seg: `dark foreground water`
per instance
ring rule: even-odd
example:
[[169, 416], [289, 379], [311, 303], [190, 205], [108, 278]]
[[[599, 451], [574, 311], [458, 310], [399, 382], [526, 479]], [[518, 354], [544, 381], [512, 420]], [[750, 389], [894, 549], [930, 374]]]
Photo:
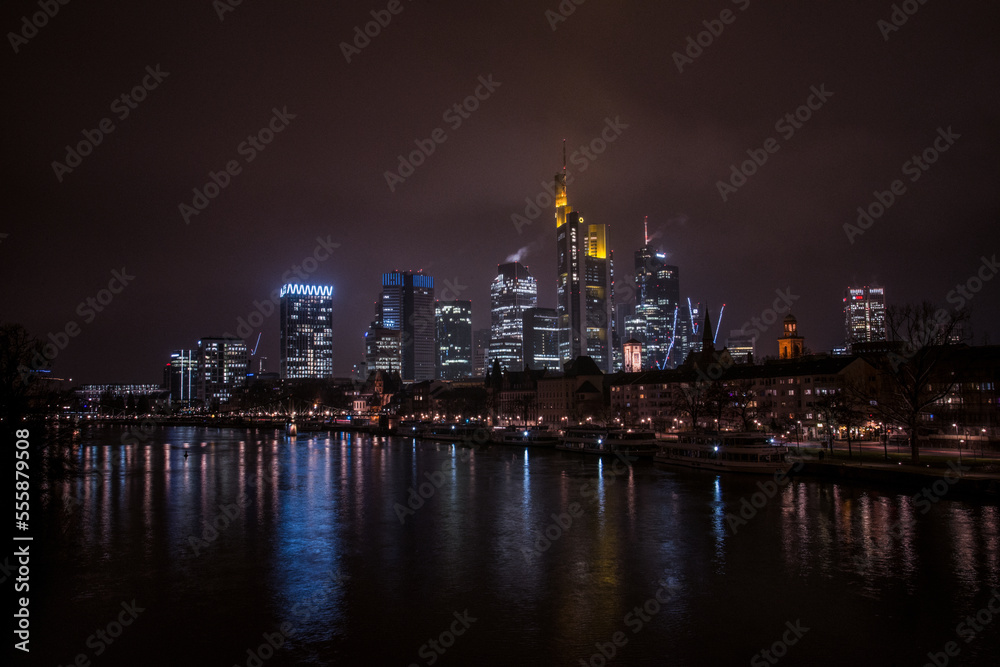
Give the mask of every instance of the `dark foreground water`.
[[[826, 665], [924, 665], [935, 653], [939, 664], [995, 665], [1000, 654], [1000, 614], [988, 611], [993, 589], [1000, 584], [1000, 515], [997, 508], [949, 498], [918, 505], [905, 495], [817, 481], [792, 481], [767, 501], [757, 484], [766, 478], [676, 471], [644, 463], [628, 468], [610, 458], [497, 446], [479, 448], [344, 434], [307, 434], [291, 440], [280, 433], [161, 427], [145, 442], [122, 447], [120, 430], [95, 428], [77, 433], [73, 445], [45, 455], [46, 478], [34, 501], [32, 665], [69, 665], [81, 654], [94, 665], [582, 665]], [[745, 525], [732, 519], [743, 507]]]

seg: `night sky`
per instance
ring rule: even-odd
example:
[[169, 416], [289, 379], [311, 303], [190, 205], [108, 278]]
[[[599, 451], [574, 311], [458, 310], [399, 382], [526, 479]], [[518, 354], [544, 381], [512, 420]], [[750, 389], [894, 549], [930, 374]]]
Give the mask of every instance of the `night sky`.
[[[881, 283], [890, 304], [926, 300], [948, 307], [949, 292], [972, 277], [1000, 250], [997, 147], [1000, 143], [996, 2], [903, 2], [915, 13], [897, 30], [888, 31], [892, 3], [866, 0], [665, 2], [586, 1], [552, 28], [559, 2], [402, 2], [386, 27], [347, 62], [342, 47], [387, 1], [283, 3], [247, 0], [219, 18], [221, 2], [69, 2], [14, 51], [10, 32], [23, 30], [22, 17], [40, 11], [35, 1], [5, 2], [7, 120], [4, 142], [7, 212], [0, 226], [0, 319], [22, 323], [43, 340], [75, 321], [80, 331], [52, 363], [55, 374], [81, 382], [159, 382], [169, 352], [236, 328], [324, 238], [339, 244], [308, 278], [335, 287], [335, 372], [343, 377], [360, 358], [382, 271], [418, 269], [454, 286], [447, 296], [472, 299], [475, 328], [488, 326], [489, 285], [499, 263], [518, 251], [539, 282], [539, 305], [555, 307], [555, 231], [551, 205], [518, 231], [512, 221], [561, 166], [563, 138], [571, 155], [600, 136], [610, 118], [620, 133], [599, 156], [570, 164], [569, 202], [588, 222], [608, 223], [618, 278], [630, 273], [646, 215], [655, 241], [680, 268], [682, 297], [709, 304], [714, 318], [726, 302], [720, 338], [769, 307], [786, 287], [799, 297], [793, 308], [808, 347], [821, 352], [843, 343], [841, 297], [848, 284]], [[975, 342], [1000, 342], [1000, 279], [993, 279], [970, 300]], [[778, 150], [724, 202], [718, 184], [771, 138]], [[445, 138], [410, 176], [390, 190], [385, 174], [439, 128]], [[844, 227], [898, 178], [902, 193], [868, 229], [850, 239]], [[231, 161], [239, 172], [187, 224], [179, 208]], [[114, 128], [71, 172], [52, 167], [104, 120]], [[122, 267], [133, 279], [98, 313], [77, 307], [99, 293]], [[728, 25], [679, 70], [678, 55], [725, 10]], [[776, 121], [807, 103], [813, 88], [831, 93], [792, 134]], [[933, 144], [941, 128], [951, 144], [925, 172], [903, 166]], [[264, 319], [261, 352], [277, 371], [278, 317]], [[467, 119], [447, 111], [481, 87], [480, 78], [495, 82]], [[260, 151], [242, 143], [272, 122], [282, 130]], [[145, 80], [151, 89], [132, 109], [119, 99]], [[758, 345], [759, 353], [776, 353], [777, 323]]]

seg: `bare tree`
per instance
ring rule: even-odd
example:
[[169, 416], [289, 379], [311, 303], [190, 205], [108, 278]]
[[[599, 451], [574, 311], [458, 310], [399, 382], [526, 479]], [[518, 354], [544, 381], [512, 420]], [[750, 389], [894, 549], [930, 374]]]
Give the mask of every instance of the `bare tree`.
[[751, 425], [758, 415], [757, 398], [754, 389], [754, 379], [739, 379], [724, 383], [724, 391], [727, 397], [726, 406], [727, 416], [730, 420], [741, 424], [743, 431], [752, 431]]
[[690, 420], [692, 429], [697, 430], [699, 421], [707, 410], [708, 406], [710, 386], [708, 382], [694, 381], [696, 382], [683, 382], [673, 383], [670, 390], [668, 401], [673, 413], [686, 416]]
[[944, 309], [937, 309], [930, 303], [925, 302], [918, 305], [907, 304], [886, 309], [886, 324], [889, 340], [896, 348], [887, 354], [865, 356], [878, 371], [878, 387], [874, 407], [890, 422], [904, 427], [908, 430], [912, 462], [919, 463], [919, 428], [922, 417], [936, 401], [948, 395], [953, 390], [954, 380], [944, 370], [944, 360], [968, 316], [963, 310], [953, 315]]
[[44, 361], [47, 368], [48, 363], [41, 351], [43, 346], [23, 326], [13, 323], [1, 323], [0, 328], [0, 416], [8, 423], [14, 418], [29, 413], [34, 400], [41, 392], [38, 379], [32, 371], [40, 369], [39, 361]]

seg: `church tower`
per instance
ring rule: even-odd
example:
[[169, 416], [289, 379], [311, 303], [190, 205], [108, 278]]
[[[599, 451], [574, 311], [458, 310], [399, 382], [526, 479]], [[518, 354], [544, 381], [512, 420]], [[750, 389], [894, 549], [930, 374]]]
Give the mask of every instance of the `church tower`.
[[797, 333], [797, 320], [791, 313], [784, 318], [783, 323], [784, 332], [782, 337], [778, 338], [779, 356], [780, 359], [794, 359], [799, 358], [803, 355], [804, 343], [804, 338]]

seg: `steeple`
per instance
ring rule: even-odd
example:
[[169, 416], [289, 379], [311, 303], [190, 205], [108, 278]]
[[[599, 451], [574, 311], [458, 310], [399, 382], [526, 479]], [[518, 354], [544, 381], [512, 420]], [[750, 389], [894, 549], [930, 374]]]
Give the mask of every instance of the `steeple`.
[[702, 333], [702, 347], [703, 351], [708, 350], [713, 344], [713, 340], [712, 327], [710, 319], [709, 309], [706, 302], [705, 312], [705, 316]]

